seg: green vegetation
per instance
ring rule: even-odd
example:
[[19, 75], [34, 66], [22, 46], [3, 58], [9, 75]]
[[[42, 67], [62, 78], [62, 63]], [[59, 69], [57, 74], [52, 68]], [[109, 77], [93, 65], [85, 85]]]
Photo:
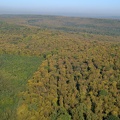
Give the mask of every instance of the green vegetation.
[[18, 93], [21, 91], [25, 90], [25, 86], [27, 81], [37, 69], [40, 64], [42, 60], [42, 59], [38, 57], [22, 56], [17, 55], [1, 54], [0, 57], [0, 63], [1, 61], [0, 68], [0, 102], [0, 115], [1, 113], [0, 119], [12, 119], [10, 120], [14, 119], [12, 118], [15, 113], [14, 114], [16, 107], [17, 109], [18, 97]]
[[0, 21], [0, 83], [0, 119], [3, 120], [119, 120], [120, 118], [120, 48], [120, 20], [98, 19], [76, 18], [59, 17], [51, 16], [26, 16], [1, 16]]

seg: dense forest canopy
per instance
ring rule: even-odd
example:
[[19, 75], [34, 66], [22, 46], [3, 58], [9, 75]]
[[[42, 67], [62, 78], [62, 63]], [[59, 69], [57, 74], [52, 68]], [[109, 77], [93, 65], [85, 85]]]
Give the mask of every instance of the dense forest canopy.
[[104, 19], [82, 18], [52, 16], [24, 15], [1, 15], [0, 18], [0, 119], [3, 120], [119, 120], [120, 118], [120, 49], [120, 20]]

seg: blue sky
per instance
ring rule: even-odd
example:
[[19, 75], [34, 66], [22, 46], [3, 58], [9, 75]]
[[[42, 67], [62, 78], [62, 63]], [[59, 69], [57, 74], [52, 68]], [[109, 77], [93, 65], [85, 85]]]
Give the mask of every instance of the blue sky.
[[40, 14], [57, 15], [66, 15], [71, 16], [88, 15], [98, 15], [115, 16], [120, 16], [120, 0], [0, 0], [0, 14]]

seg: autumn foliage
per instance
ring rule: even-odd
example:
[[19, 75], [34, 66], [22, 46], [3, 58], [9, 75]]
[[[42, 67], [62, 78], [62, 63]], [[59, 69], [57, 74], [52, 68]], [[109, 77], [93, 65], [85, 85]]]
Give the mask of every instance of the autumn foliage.
[[[7, 30], [0, 30], [3, 32], [0, 33], [1, 47], [0, 53], [5, 54], [25, 56], [37, 56], [42, 58], [42, 63], [38, 67], [38, 68], [27, 81], [26, 88], [23, 90], [18, 91], [17, 95], [18, 99], [17, 108], [16, 106], [14, 119], [19, 120], [119, 120], [120, 116], [120, 52], [120, 35], [113, 36], [93, 33], [83, 32], [72, 32], [66, 31], [50, 29], [39, 28], [30, 24], [26, 26], [24, 22], [23, 23], [13, 24], [9, 17], [9, 21], [0, 24], [3, 27], [9, 26]], [[21, 22], [26, 20], [25, 18], [21, 18]], [[8, 29], [13, 29], [13, 32], [12, 32]], [[66, 26], [67, 30], [70, 27]], [[47, 22], [49, 23], [49, 18]]]

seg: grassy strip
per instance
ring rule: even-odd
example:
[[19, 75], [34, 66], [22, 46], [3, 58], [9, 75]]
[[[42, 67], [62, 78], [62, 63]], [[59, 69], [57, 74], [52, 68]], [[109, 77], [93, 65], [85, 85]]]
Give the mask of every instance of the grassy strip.
[[25, 88], [25, 84], [26, 86], [27, 81], [37, 69], [38, 67], [41, 63], [43, 59], [43, 58], [38, 57], [34, 56], [21, 56], [17, 55], [1, 54], [0, 57], [0, 112], [1, 116], [0, 119], [7, 119], [7, 117], [10, 118], [10, 114], [12, 118], [13, 116], [11, 115], [15, 113], [14, 112], [17, 106], [18, 100], [17, 96], [18, 92], [23, 91]]

